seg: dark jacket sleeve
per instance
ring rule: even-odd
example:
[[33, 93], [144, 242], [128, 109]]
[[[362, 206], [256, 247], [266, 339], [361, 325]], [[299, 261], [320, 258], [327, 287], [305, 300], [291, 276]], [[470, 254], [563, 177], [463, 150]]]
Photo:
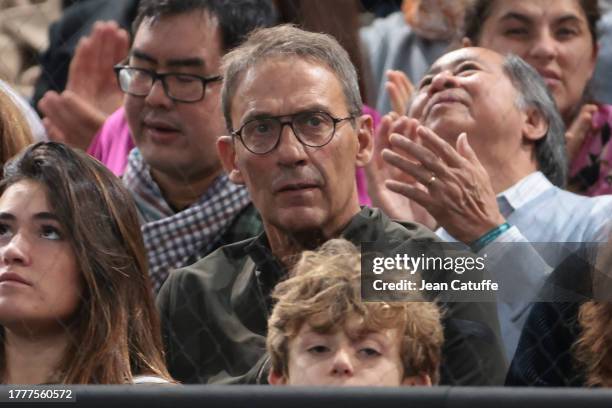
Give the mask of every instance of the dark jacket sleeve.
[[499, 385], [503, 384], [507, 369], [507, 364], [503, 353], [496, 308], [496, 303], [476, 302], [455, 302], [442, 305], [446, 311], [443, 321], [445, 340], [442, 352], [443, 360], [441, 366], [441, 385], [469, 385], [473, 386], [482, 385]]
[[518, 347], [510, 367], [506, 381], [506, 385], [517, 386], [582, 386], [584, 382], [580, 371], [576, 370], [571, 351], [572, 346], [576, 339], [578, 332], [577, 315], [580, 303], [564, 303], [540, 302], [534, 304], [520, 338]]

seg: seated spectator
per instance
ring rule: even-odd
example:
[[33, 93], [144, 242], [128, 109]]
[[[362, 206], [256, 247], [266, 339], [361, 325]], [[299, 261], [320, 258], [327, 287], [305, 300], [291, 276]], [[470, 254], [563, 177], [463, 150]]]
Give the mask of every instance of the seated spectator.
[[159, 329], [159, 320], [152, 297], [143, 243], [139, 230], [136, 210], [129, 193], [113, 175], [98, 162], [83, 153], [57, 143], [40, 143], [30, 147], [5, 166], [5, 174], [0, 186], [0, 330], [1, 337], [0, 368], [3, 383], [15, 384], [68, 383], [99, 384], [116, 384], [172, 381], [165, 368]]
[[305, 251], [288, 278], [277, 285], [272, 293], [275, 304], [268, 322], [267, 348], [271, 366], [268, 380], [270, 384], [299, 385], [371, 386], [429, 385], [438, 383], [443, 334], [438, 306], [429, 302], [416, 302], [390, 303], [361, 301], [361, 256], [356, 247], [346, 240], [332, 239], [316, 251]]
[[[363, 114], [356, 73], [345, 50], [329, 35], [307, 32], [288, 25], [256, 31], [240, 46], [224, 57], [222, 104], [229, 135], [218, 139], [217, 148], [226, 171], [234, 183], [246, 185], [255, 206], [261, 215], [265, 231], [256, 237], [220, 248], [195, 264], [172, 273], [158, 296], [170, 370], [174, 377], [185, 382], [256, 382], [266, 370], [265, 341], [268, 314], [271, 308], [269, 294], [303, 250], [316, 248], [331, 238], [343, 237], [356, 244], [375, 241], [384, 242], [389, 257], [414, 242], [434, 243], [441, 242], [431, 231], [417, 224], [396, 224], [377, 209], [360, 208], [354, 172], [370, 160], [372, 147], [372, 117]], [[443, 323], [445, 335], [441, 384], [496, 384], [506, 374], [505, 362], [501, 352], [495, 308], [489, 303], [467, 302], [447, 302], [440, 305], [447, 310]], [[444, 280], [450, 279], [454, 270], [439, 276]]]
[[155, 290], [159, 289], [172, 269], [188, 265], [222, 245], [252, 237], [261, 231], [261, 223], [245, 188], [231, 183], [213, 147], [219, 135], [225, 134], [220, 99], [221, 80], [220, 71], [221, 56], [240, 43], [245, 35], [255, 27], [271, 25], [274, 21], [274, 8], [268, 0], [199, 0], [187, 2], [180, 0], [142, 0], [134, 24], [134, 39], [127, 64], [117, 68], [120, 86], [125, 93], [124, 105], [131, 136], [137, 148], [131, 151], [123, 181], [134, 197], [141, 217], [141, 225]]
[[405, 114], [405, 98], [397, 97], [399, 73], [393, 71], [402, 71], [413, 84], [419, 82], [431, 64], [445, 52], [459, 31], [468, 0], [402, 0], [402, 9], [383, 18], [377, 18], [369, 25], [361, 29], [361, 38], [370, 68], [373, 81], [370, 85], [372, 98], [376, 103], [374, 107], [383, 115], [393, 110], [400, 114]]
[[518, 55], [535, 68], [544, 79], [555, 100], [566, 127], [566, 143], [569, 160], [569, 188], [574, 191], [592, 196], [612, 193], [612, 149], [608, 148], [612, 123], [612, 106], [599, 103], [592, 98], [588, 85], [593, 75], [598, 55], [597, 26], [600, 16], [597, 0], [564, 0], [560, 1], [532, 0], [505, 1], [501, 0], [477, 0], [466, 14], [464, 43], [492, 49], [500, 53], [512, 53]]
[[[500, 321], [508, 358], [512, 357], [530, 306], [550, 272], [571, 252], [580, 249], [583, 243], [606, 242], [608, 235], [612, 196], [584, 197], [562, 190], [566, 175], [563, 123], [542, 79], [533, 68], [516, 56], [503, 57], [495, 52], [484, 48], [464, 48], [446, 54], [434, 63], [419, 85], [409, 113], [414, 119], [403, 118], [397, 124], [399, 133], [383, 136], [395, 150], [385, 149], [382, 153], [383, 160], [413, 180], [388, 180], [378, 193], [378, 202], [387, 207], [410, 207], [413, 201], [427, 210], [435, 219], [440, 228], [438, 234], [443, 240], [463, 242], [475, 252], [486, 250], [492, 244], [513, 242], [505, 249], [519, 249], [522, 255], [508, 257], [499, 264], [490, 263], [499, 257], [489, 258], [489, 270], [497, 281], [524, 288], [499, 303]], [[546, 256], [528, 243], [567, 243], [562, 246], [558, 245]]]
[[9, 94], [0, 90], [0, 165], [3, 165], [10, 159], [33, 142], [32, 131], [23, 113]]

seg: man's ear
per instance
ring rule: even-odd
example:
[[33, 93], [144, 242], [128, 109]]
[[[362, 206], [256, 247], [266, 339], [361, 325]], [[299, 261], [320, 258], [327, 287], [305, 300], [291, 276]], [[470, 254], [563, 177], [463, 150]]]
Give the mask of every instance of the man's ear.
[[231, 181], [236, 184], [244, 184], [244, 179], [240, 171], [236, 165], [236, 154], [234, 141], [232, 136], [220, 136], [217, 140], [216, 146], [219, 157], [224, 168], [230, 180]]
[[373, 133], [373, 118], [369, 115], [361, 115], [357, 120], [357, 130], [358, 150], [356, 156], [356, 166], [361, 167], [365, 166], [371, 160], [374, 146]]
[[463, 48], [472, 47], [474, 46], [471, 40], [467, 37], [463, 37], [461, 41], [461, 45]]
[[421, 374], [413, 376], [405, 377], [401, 384], [404, 386], [432, 386], [432, 382], [430, 376], [427, 374]]
[[268, 383], [272, 385], [287, 385], [287, 380], [285, 376], [283, 375], [278, 374], [275, 370], [271, 369], [268, 375]]
[[523, 137], [529, 141], [534, 142], [544, 137], [548, 130], [548, 123], [540, 111], [534, 108], [528, 108], [524, 113], [526, 116], [525, 122], [523, 125]]

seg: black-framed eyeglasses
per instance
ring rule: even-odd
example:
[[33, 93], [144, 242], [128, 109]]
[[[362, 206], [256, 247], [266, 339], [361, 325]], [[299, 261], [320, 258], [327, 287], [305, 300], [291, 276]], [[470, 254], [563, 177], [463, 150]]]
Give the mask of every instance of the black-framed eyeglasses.
[[[355, 116], [350, 116], [343, 118], [336, 118], [324, 111], [303, 111], [292, 115], [272, 116], [251, 119], [243, 124], [238, 130], [232, 131], [232, 135], [239, 137], [246, 149], [255, 154], [262, 155], [270, 152], [278, 146], [284, 125], [289, 125], [295, 136], [303, 145], [311, 147], [323, 147], [331, 141], [335, 133], [337, 124], [346, 120], [352, 120]], [[280, 118], [289, 118], [284, 121]]]
[[160, 80], [167, 97], [175, 101], [189, 103], [198, 102], [204, 98], [207, 84], [222, 80], [222, 76], [218, 75], [205, 77], [193, 74], [176, 73], [170, 72], [161, 74], [149, 69], [137, 68], [119, 64], [114, 67], [121, 90], [130, 95], [143, 97], [148, 95], [156, 81]]

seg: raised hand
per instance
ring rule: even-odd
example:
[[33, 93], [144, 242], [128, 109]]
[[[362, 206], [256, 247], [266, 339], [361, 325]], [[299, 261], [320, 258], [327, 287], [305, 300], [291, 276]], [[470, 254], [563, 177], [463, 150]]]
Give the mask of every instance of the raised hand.
[[385, 87], [389, 94], [392, 111], [399, 115], [404, 115], [406, 112], [414, 90], [414, 86], [405, 74], [404, 72], [397, 70], [390, 70], [386, 73], [388, 81], [387, 80]]
[[465, 133], [459, 135], [455, 149], [430, 129], [418, 124], [416, 134], [420, 139], [420, 144], [405, 135], [393, 134], [390, 138], [390, 144], [396, 150], [386, 149], [382, 152], [384, 160], [415, 179], [421, 186], [395, 180], [387, 180], [386, 185], [388, 189], [405, 197], [421, 205], [434, 217], [438, 224], [456, 239], [465, 243], [471, 243], [492, 229], [506, 222], [499, 211], [495, 195], [487, 172], [480, 162], [469, 144]]
[[578, 154], [586, 136], [592, 130], [593, 124], [593, 117], [598, 109], [597, 105], [591, 104], [584, 104], [579, 113], [565, 133], [566, 141], [566, 147], [570, 163]]
[[[376, 131], [373, 158], [365, 169], [368, 186], [368, 192], [374, 206], [380, 208], [388, 215], [396, 220], [418, 222], [433, 229], [436, 225], [435, 219], [429, 215], [425, 209], [413, 201], [388, 189], [385, 182], [389, 180], [395, 180], [404, 183], [417, 185], [415, 179], [401, 170], [384, 161], [381, 153], [387, 149], [393, 149], [389, 141], [392, 134], [396, 133], [409, 137], [416, 138], [415, 130], [418, 122], [393, 112], [384, 116]], [[421, 186], [416, 188], [424, 188]]]
[[115, 64], [126, 58], [129, 47], [129, 35], [114, 22], [98, 22], [94, 25], [91, 35], [80, 40], [70, 65], [66, 90], [60, 94], [53, 91], [47, 92], [40, 101], [38, 107], [45, 116], [43, 122], [51, 140], [60, 141], [85, 150], [107, 117], [121, 106], [124, 95], [119, 88], [113, 70]]

